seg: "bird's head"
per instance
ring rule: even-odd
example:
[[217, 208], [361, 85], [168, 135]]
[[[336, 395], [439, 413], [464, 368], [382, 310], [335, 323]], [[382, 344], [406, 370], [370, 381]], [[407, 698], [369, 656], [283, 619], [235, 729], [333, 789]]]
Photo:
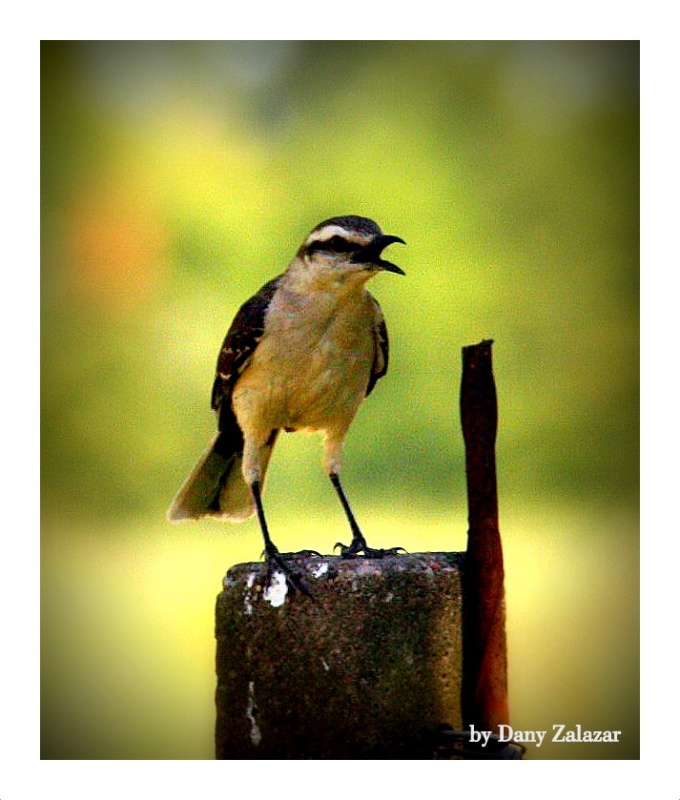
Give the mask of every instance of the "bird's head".
[[405, 274], [401, 268], [381, 257], [383, 250], [389, 245], [395, 242], [406, 243], [399, 236], [385, 235], [375, 222], [367, 218], [356, 216], [342, 216], [329, 219], [316, 226], [311, 232], [297, 253], [297, 258], [313, 273], [327, 275], [340, 280], [351, 275], [360, 275], [365, 279], [382, 270], [401, 274]]

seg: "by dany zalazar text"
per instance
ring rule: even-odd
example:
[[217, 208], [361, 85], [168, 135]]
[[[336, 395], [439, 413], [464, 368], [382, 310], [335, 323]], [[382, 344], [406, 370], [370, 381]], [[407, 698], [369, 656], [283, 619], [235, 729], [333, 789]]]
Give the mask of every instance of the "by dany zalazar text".
[[[501, 742], [530, 743], [540, 747], [550, 733], [550, 741], [557, 743], [579, 743], [590, 742], [594, 743], [619, 742], [622, 731], [618, 730], [594, 730], [584, 729], [580, 724], [570, 727], [560, 723], [552, 725], [552, 731], [544, 730], [515, 730], [512, 726], [505, 724], [499, 725], [496, 740]], [[470, 725], [470, 742], [477, 743], [484, 747], [488, 744], [493, 735], [493, 731], [477, 730], [474, 725]]]

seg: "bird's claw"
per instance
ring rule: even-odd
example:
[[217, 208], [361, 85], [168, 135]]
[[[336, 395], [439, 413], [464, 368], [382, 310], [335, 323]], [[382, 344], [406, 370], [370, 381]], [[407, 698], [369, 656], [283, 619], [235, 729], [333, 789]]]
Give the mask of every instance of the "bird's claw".
[[312, 595], [301, 575], [293, 571], [290, 566], [286, 563], [286, 559], [292, 558], [299, 555], [314, 555], [321, 556], [315, 551], [302, 551], [299, 553], [280, 553], [274, 545], [265, 547], [263, 554], [267, 564], [267, 571], [265, 581], [265, 586], [270, 587], [274, 566], [278, 567], [284, 575], [292, 593], [298, 590], [311, 599], [313, 599]]
[[340, 542], [336, 543], [333, 550], [339, 549], [341, 558], [353, 558], [362, 555], [366, 558], [383, 558], [387, 556], [400, 554], [398, 553], [407, 551], [404, 548], [399, 546], [390, 548], [382, 549], [371, 548], [364, 542], [353, 540], [349, 546], [346, 546]]
[[314, 550], [304, 550], [286, 553], [281, 553], [274, 547], [270, 555], [267, 549], [263, 550], [262, 555], [263, 558], [267, 558], [270, 556], [276, 559], [278, 558], [282, 559], [293, 560], [299, 557], [316, 557], [323, 558], [322, 554]]

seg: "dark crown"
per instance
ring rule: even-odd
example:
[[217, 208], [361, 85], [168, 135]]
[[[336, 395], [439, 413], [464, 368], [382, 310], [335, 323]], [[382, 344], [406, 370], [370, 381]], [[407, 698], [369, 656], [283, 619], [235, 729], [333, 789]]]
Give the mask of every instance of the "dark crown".
[[326, 220], [317, 225], [310, 233], [313, 233], [327, 226], [334, 225], [343, 228], [349, 233], [357, 233], [362, 236], [373, 237], [381, 234], [382, 232], [379, 226], [371, 219], [354, 215], [347, 215], [331, 218]]

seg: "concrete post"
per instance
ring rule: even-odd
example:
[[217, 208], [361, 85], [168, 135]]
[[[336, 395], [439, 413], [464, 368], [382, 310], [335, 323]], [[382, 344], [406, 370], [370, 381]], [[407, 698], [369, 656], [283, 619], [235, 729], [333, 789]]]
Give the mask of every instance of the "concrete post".
[[217, 691], [216, 754], [218, 759], [361, 759], [432, 758], [434, 737], [440, 725], [461, 728], [461, 572], [464, 555], [459, 553], [422, 553], [374, 559], [304, 556], [292, 562], [303, 575], [312, 593], [312, 600], [298, 592], [291, 596], [282, 575], [274, 573], [269, 588], [264, 589], [266, 568], [262, 563], [236, 565], [228, 571], [216, 607], [217, 667]]

